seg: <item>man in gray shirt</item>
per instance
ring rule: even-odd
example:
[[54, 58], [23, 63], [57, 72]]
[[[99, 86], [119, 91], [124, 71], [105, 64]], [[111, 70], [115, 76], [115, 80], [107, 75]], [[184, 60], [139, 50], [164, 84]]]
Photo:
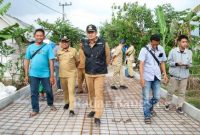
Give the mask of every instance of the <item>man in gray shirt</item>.
[[170, 106], [174, 92], [175, 92], [177, 89], [179, 93], [178, 96], [177, 111], [179, 114], [183, 114], [183, 112], [182, 107], [185, 99], [185, 95], [187, 84], [188, 78], [190, 74], [189, 73], [189, 69], [192, 65], [192, 53], [191, 51], [187, 49], [188, 43], [188, 37], [185, 35], [180, 35], [178, 38], [178, 47], [172, 49], [169, 54], [168, 58], [169, 68], [170, 79], [168, 87], [168, 91], [166, 104], [165, 109], [166, 111], [170, 110], [171, 107]]
[[[142, 87], [143, 101], [143, 110], [145, 119], [144, 120], [146, 124], [151, 124], [151, 117], [156, 115], [155, 111], [154, 111], [153, 107], [158, 101], [159, 103], [160, 95], [160, 87], [161, 77], [163, 73], [163, 78], [165, 83], [167, 83], [168, 80], [165, 68], [165, 62], [167, 59], [163, 47], [159, 45], [160, 41], [160, 36], [156, 34], [154, 35], [152, 35], [150, 39], [150, 44], [149, 44], [141, 49], [139, 56], [140, 66], [139, 65], [140, 77], [140, 82]], [[153, 96], [150, 100], [150, 92], [152, 89], [152, 94]]]

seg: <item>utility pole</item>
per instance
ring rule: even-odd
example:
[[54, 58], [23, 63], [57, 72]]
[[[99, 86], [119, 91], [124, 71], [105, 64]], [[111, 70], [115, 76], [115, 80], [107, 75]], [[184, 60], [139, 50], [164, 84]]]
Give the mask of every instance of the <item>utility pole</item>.
[[72, 2], [68, 3], [66, 2], [64, 3], [59, 3], [59, 6], [62, 6], [62, 10], [63, 22], [65, 19], [65, 9], [64, 11], [66, 5], [67, 6], [71, 6], [72, 4]]

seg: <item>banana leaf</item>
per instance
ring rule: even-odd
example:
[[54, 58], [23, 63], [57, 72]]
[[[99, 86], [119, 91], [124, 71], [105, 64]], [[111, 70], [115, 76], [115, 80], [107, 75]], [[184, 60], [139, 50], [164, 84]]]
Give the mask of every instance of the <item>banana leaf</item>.
[[167, 32], [166, 20], [165, 19], [164, 12], [161, 6], [159, 6], [156, 10], [156, 15], [159, 23], [160, 29], [161, 34], [165, 35]]

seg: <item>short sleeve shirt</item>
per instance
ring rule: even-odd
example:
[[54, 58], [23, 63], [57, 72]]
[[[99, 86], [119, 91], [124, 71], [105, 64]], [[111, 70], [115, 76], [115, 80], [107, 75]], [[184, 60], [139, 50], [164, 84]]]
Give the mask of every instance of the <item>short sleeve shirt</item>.
[[130, 46], [126, 52], [128, 55], [126, 56], [127, 58], [127, 60], [134, 60], [134, 56], [135, 52], [134, 46]]
[[116, 56], [113, 61], [113, 65], [116, 65], [121, 66], [123, 61], [123, 57], [122, 46], [118, 45], [120, 46], [117, 46], [113, 54], [113, 56]]
[[72, 77], [76, 76], [76, 64], [79, 60], [79, 58], [77, 52], [75, 48], [69, 47], [69, 48], [65, 50], [63, 49], [58, 50], [57, 55], [59, 62], [59, 76], [62, 78], [68, 77]]
[[[53, 60], [55, 57], [55, 55], [54, 54], [51, 46], [44, 43], [41, 45], [36, 45], [35, 43], [30, 45], [29, 45], [26, 51], [25, 59], [30, 60], [29, 75], [29, 76], [42, 78], [46, 78], [50, 77], [50, 69], [49, 60]], [[31, 57], [34, 53], [35, 52], [42, 47], [43, 45], [44, 47], [31, 59]]]
[[[153, 81], [155, 77], [156, 76], [160, 81], [161, 79], [161, 72], [160, 67], [156, 61], [150, 53], [145, 47], [143, 47], [140, 52], [139, 57], [138, 56], [139, 61], [144, 61], [144, 79], [147, 81]], [[159, 61], [161, 64], [161, 62], [165, 62], [167, 60], [166, 55], [164, 49], [161, 45], [158, 45], [157, 49], [153, 50], [150, 44], [147, 45], [147, 46], [149, 49], [150, 50], [154, 53], [156, 57]]]

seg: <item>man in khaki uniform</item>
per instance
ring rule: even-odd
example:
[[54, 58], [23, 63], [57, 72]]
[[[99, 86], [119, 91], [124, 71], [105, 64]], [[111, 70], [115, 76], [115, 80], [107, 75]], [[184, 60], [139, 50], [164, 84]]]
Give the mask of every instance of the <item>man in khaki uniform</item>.
[[59, 63], [60, 66], [59, 73], [61, 81], [61, 86], [64, 92], [64, 98], [65, 104], [64, 109], [68, 109], [69, 107], [70, 111], [69, 114], [70, 116], [74, 116], [75, 115], [74, 111], [75, 95], [75, 87], [76, 75], [77, 73], [76, 68], [79, 62], [77, 52], [75, 48], [70, 47], [70, 40], [67, 38], [65, 37], [61, 39], [61, 49], [57, 51], [57, 56]]
[[127, 63], [128, 69], [128, 73], [131, 79], [132, 77], [133, 79], [133, 66], [132, 65], [134, 61], [135, 49], [133, 45], [133, 43], [132, 43], [126, 52]]
[[[78, 92], [76, 93], [83, 93], [83, 83], [85, 79], [85, 56], [82, 48], [80, 48], [79, 51], [79, 58], [80, 62], [78, 66]], [[87, 89], [84, 90], [87, 92]], [[80, 44], [82, 45], [82, 41]]]
[[124, 85], [123, 73], [122, 69], [123, 61], [123, 54], [122, 49], [125, 43], [125, 41], [123, 38], [120, 42], [120, 43], [116, 48], [113, 54], [112, 59], [111, 61], [112, 65], [114, 71], [112, 80], [113, 81], [111, 85], [111, 89], [117, 90], [119, 88], [123, 89], [127, 89], [127, 86]]
[[86, 60], [85, 63], [86, 81], [88, 89], [89, 100], [89, 104], [91, 109], [91, 111], [88, 115], [89, 118], [95, 118], [94, 121], [97, 126], [99, 126], [101, 122], [100, 119], [103, 113], [104, 107], [104, 86], [105, 74], [107, 74], [107, 65], [109, 64], [110, 60], [110, 50], [108, 44], [102, 39], [98, 37], [97, 36], [97, 30], [96, 26], [92, 25], [88, 25], [86, 29], [88, 39], [84, 42], [82, 47], [85, 55]]

